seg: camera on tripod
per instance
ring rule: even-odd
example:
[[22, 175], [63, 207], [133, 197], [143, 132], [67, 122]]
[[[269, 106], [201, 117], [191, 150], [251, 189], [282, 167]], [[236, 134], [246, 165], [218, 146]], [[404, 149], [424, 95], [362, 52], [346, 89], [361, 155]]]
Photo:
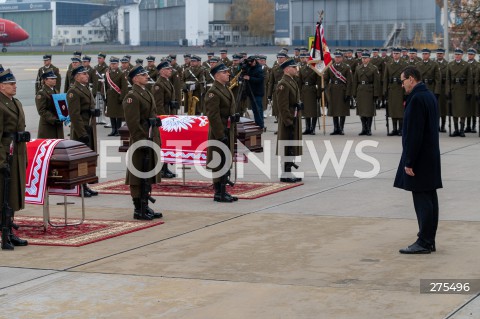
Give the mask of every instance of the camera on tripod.
[[246, 72], [252, 67], [250, 63], [251, 63], [256, 60], [255, 59], [251, 57], [247, 57], [249, 58], [245, 58], [240, 64], [240, 67], [241, 71]]

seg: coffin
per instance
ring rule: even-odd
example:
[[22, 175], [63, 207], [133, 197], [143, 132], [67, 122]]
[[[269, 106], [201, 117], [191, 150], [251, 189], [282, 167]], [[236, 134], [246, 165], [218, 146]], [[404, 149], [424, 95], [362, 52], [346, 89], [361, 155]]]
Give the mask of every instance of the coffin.
[[70, 140], [63, 140], [56, 145], [50, 161], [47, 178], [47, 186], [53, 187], [70, 189], [77, 185], [87, 183], [98, 183], [98, 178], [96, 175], [97, 157], [97, 153], [81, 142]]

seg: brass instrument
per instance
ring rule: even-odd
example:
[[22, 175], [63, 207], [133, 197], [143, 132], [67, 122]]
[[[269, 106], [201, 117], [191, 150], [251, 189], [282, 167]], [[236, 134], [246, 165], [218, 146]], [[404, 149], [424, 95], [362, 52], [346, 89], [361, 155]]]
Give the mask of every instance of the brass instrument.
[[238, 72], [235, 76], [230, 82], [229, 89], [231, 90], [237, 86], [238, 86], [238, 80], [240, 76], [242, 73], [242, 71]]
[[[196, 105], [199, 101], [198, 97], [194, 96], [193, 94], [193, 90], [188, 90], [187, 96], [188, 96], [187, 102], [188, 106], [187, 114], [190, 115], [195, 115], [196, 111]], [[195, 82], [193, 81], [187, 81], [186, 84], [188, 87], [193, 84], [195, 84]]]

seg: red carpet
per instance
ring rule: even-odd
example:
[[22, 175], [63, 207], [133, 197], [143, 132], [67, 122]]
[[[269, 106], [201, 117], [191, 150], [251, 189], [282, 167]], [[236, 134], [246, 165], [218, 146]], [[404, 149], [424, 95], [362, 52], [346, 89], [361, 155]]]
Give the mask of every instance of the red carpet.
[[[14, 222], [19, 225], [20, 229], [14, 232], [21, 238], [27, 240], [32, 245], [59, 246], [64, 246], [77, 247], [100, 241], [114, 237], [119, 236], [144, 229], [163, 224], [163, 221], [123, 221], [101, 220], [85, 220], [83, 224], [77, 226], [57, 227], [59, 228], [49, 227], [45, 233], [42, 227], [22, 227], [22, 225], [43, 225], [43, 218], [17, 215]], [[63, 219], [53, 217], [52, 222], [56, 224], [61, 224]], [[79, 221], [74, 219], [67, 220], [72, 223]]]
[[[197, 181], [187, 180], [184, 187], [182, 179], [162, 179], [162, 183], [158, 184], [152, 185], [152, 196], [164, 196], [187, 197], [212, 198], [214, 193], [213, 189], [212, 182], [208, 181]], [[231, 194], [236, 196], [240, 199], [254, 199], [275, 193], [298, 186], [303, 185], [303, 183], [295, 183], [291, 184], [285, 183], [244, 182], [237, 182], [234, 187], [227, 186], [227, 191]], [[129, 186], [125, 184], [125, 179], [120, 179], [112, 181], [90, 185], [91, 188], [103, 194], [113, 194], [130, 195]]]

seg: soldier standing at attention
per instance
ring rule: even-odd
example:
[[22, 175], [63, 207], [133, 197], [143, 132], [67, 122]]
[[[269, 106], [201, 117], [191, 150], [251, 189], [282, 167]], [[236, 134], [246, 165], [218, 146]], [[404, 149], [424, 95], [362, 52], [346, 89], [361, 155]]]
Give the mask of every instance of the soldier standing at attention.
[[446, 89], [445, 89], [447, 69], [448, 65], [448, 61], [444, 60], [445, 50], [440, 48], [436, 50], [436, 62], [438, 66], [441, 77], [441, 82], [440, 91], [438, 99], [439, 111], [440, 120], [441, 124], [438, 131], [445, 133], [446, 131], [445, 127], [446, 121], [446, 117], [448, 114], [448, 110], [446, 98]]
[[122, 120], [124, 117], [122, 103], [125, 96], [128, 91], [128, 85], [125, 74], [118, 67], [119, 58], [111, 56], [110, 61], [110, 65], [105, 74], [107, 95], [107, 101], [106, 116], [110, 117], [112, 131], [107, 136], [119, 136], [118, 130], [121, 126]]
[[301, 48], [295, 47], [294, 50], [294, 54], [293, 58], [295, 62], [295, 63], [299, 64], [301, 62], [300, 49]]
[[[468, 112], [466, 123], [465, 133], [476, 133], [476, 115], [478, 111], [477, 104], [478, 103], [476, 98], [471, 98], [468, 104], [467, 112]], [[475, 59], [477, 52], [474, 48], [469, 48], [467, 52], [468, 59], [467, 62], [470, 66], [472, 70], [472, 75], [474, 83], [474, 86], [477, 86], [477, 83], [480, 79], [476, 77], [479, 67], [479, 63]]]
[[415, 48], [410, 48], [409, 50], [407, 64], [415, 66], [417, 62], [420, 62], [421, 60], [417, 55], [418, 50]]
[[228, 67], [231, 67], [232, 63], [230, 59], [228, 58], [227, 53], [228, 53], [227, 49], [222, 49], [221, 48], [220, 53], [221, 62]]
[[[159, 124], [156, 115], [155, 101], [153, 95], [145, 88], [148, 81], [148, 72], [141, 66], [137, 66], [132, 69], [128, 75], [129, 79], [132, 83], [132, 88], [125, 97], [122, 103], [128, 128], [130, 132], [130, 146], [139, 141], [152, 139], [150, 140], [160, 147], [161, 143], [160, 133], [158, 128]], [[145, 220], [150, 220], [163, 217], [161, 213], [154, 212], [148, 205], [148, 193], [142, 192], [141, 186], [144, 181], [149, 185], [161, 182], [160, 172], [146, 181], [132, 173], [127, 167], [126, 179], [125, 183], [130, 186], [130, 191], [134, 206], [134, 219]], [[160, 158], [149, 146], [139, 148], [133, 153], [131, 165], [141, 172], [149, 172], [154, 170]], [[150, 158], [148, 164], [144, 163], [144, 158]], [[145, 210], [142, 211], [142, 202], [143, 201]], [[151, 131], [151, 136], [148, 135]], [[148, 157], [146, 152], [149, 152]]]
[[400, 75], [407, 64], [400, 56], [400, 48], [393, 48], [393, 60], [385, 65], [385, 70], [383, 78], [383, 93], [384, 97], [387, 102], [387, 108], [388, 116], [392, 119], [393, 127], [392, 131], [387, 134], [389, 136], [401, 135], [403, 122], [404, 105], [403, 105], [405, 93], [400, 79]]
[[37, 73], [37, 76], [35, 84], [35, 94], [41, 89], [43, 85], [42, 82], [42, 74], [51, 69], [57, 77], [57, 82], [55, 86], [57, 90], [57, 92], [60, 92], [61, 84], [61, 76], [58, 68], [54, 66], [51, 62], [52, 55], [45, 55], [44, 54], [43, 59], [44, 66], [40, 67]]
[[436, 62], [431, 60], [430, 57], [431, 51], [428, 48], [422, 49], [422, 55], [423, 61], [417, 62], [416, 66], [421, 75], [422, 80], [425, 85], [437, 98], [437, 101], [440, 93], [441, 87], [441, 75], [440, 70]]
[[96, 71], [92, 68], [90, 64], [92, 58], [88, 56], [84, 56], [82, 59], [82, 63], [84, 67], [87, 71], [89, 76], [89, 87], [91, 90], [94, 97], [96, 97], [97, 92], [98, 78], [96, 74]]
[[[175, 54], [170, 54], [167, 58], [167, 59], [172, 67], [172, 73], [170, 79], [170, 80], [174, 86], [175, 90], [175, 100], [179, 103], [181, 103], [182, 99], [182, 89], [183, 85], [184, 85], [182, 81], [183, 75], [183, 70], [181, 66], [177, 63], [177, 55]], [[179, 114], [178, 113], [180, 109], [177, 109], [175, 114]]]
[[[106, 55], [101, 52], [97, 54], [97, 60], [98, 64], [93, 67], [96, 73], [97, 79], [97, 104], [96, 106], [100, 111], [102, 115], [97, 122], [97, 124], [107, 124], [103, 121], [105, 112], [105, 84], [104, 86], [105, 80], [105, 73], [108, 67], [108, 66], [105, 62]], [[104, 127], [111, 127], [109, 124]]]
[[155, 57], [153, 56], [147, 56], [146, 59], [147, 63], [147, 67], [145, 69], [147, 70], [149, 78], [156, 82], [158, 76], [158, 72], [155, 63]]
[[[454, 127], [455, 131], [450, 136], [454, 137], [457, 136], [465, 137], [464, 131], [465, 127], [465, 119], [470, 114], [468, 110], [469, 102], [472, 98], [473, 90], [473, 80], [472, 69], [468, 63], [462, 59], [464, 51], [458, 48], [454, 52], [454, 61], [450, 62], [447, 69], [446, 90], [447, 98], [451, 100], [452, 104], [452, 114], [449, 115], [453, 117]], [[460, 121], [460, 130], [459, 127], [459, 119]]]
[[335, 71], [334, 73], [331, 68], [328, 68], [324, 75], [325, 87], [328, 92], [329, 102], [328, 114], [326, 115], [333, 117], [334, 131], [329, 135], [344, 135], [344, 125], [346, 116], [350, 116], [350, 108], [349, 103], [351, 98], [352, 80], [352, 73], [348, 64], [343, 62], [343, 57], [342, 52], [338, 51], [333, 54], [335, 55], [333, 67]]
[[130, 62], [129, 58], [128, 58], [125, 56], [120, 59], [121, 67], [120, 65], [120, 69], [124, 74], [126, 78], [131, 69], [130, 66], [131, 65]]
[[[200, 115], [203, 111], [203, 107], [201, 104], [202, 99], [201, 98], [204, 89], [203, 87], [205, 83], [204, 71], [201, 65], [201, 58], [195, 55], [191, 57], [190, 63], [190, 67], [186, 69], [183, 73], [183, 83], [185, 83], [187, 92], [192, 91], [193, 96], [195, 96], [198, 100], [195, 107], [195, 115]], [[185, 103], [188, 111], [189, 106], [188, 103]]]
[[209, 72], [211, 68], [210, 64], [209, 64], [212, 57], [214, 57], [214, 52], [212, 51], [208, 52], [207, 53], [207, 57], [206, 61], [202, 63], [202, 67], [208, 72]]
[[71, 62], [72, 61], [70, 65], [71, 67], [71, 69], [67, 70], [64, 86], [64, 93], [65, 93], [69, 90], [70, 86], [74, 83], [74, 80], [72, 74], [72, 70], [76, 68], [81, 65], [81, 61], [80, 58], [76, 57], [71, 58]]
[[309, 55], [305, 54], [301, 55], [302, 63], [299, 73], [299, 86], [301, 94], [301, 99], [304, 104], [304, 109], [302, 114], [305, 118], [305, 131], [301, 134], [306, 135], [315, 135], [315, 129], [317, 124], [317, 120], [320, 115], [318, 103], [321, 96], [322, 84], [321, 78], [307, 63]]
[[53, 71], [54, 70], [47, 70], [42, 75], [43, 86], [37, 93], [35, 100], [38, 113], [40, 115], [38, 129], [37, 138], [54, 139], [64, 139], [63, 123], [59, 118], [51, 95], [59, 93], [55, 87], [57, 82], [57, 77]]
[[[379, 49], [375, 47], [372, 51], [371, 63], [376, 66], [379, 72], [380, 76], [380, 87], [383, 87], [383, 81], [384, 65], [384, 61], [379, 55]], [[376, 108], [380, 110], [381, 103], [381, 99], [379, 98], [376, 102]]]
[[284, 70], [279, 66], [286, 61], [288, 57], [286, 53], [280, 52], [277, 55], [277, 61], [276, 65], [272, 67], [270, 71], [268, 83], [267, 98], [268, 100], [272, 100], [272, 115], [276, 117], [274, 123], [278, 123], [278, 106], [277, 108], [278, 102], [276, 101], [276, 97], [275, 90], [276, 92], [277, 83], [281, 80], [284, 75]]
[[370, 63], [370, 54], [366, 51], [362, 53], [362, 64], [358, 66], [355, 72], [353, 82], [353, 94], [357, 102], [357, 115], [360, 116], [362, 124], [362, 130], [358, 135], [363, 135], [372, 136], [371, 128], [373, 117], [376, 113], [375, 104], [376, 99], [380, 96], [380, 85], [378, 69], [374, 65]]
[[183, 71], [184, 71], [188, 68], [190, 67], [191, 61], [191, 54], [185, 54], [183, 55], [184, 59], [184, 64], [181, 66]]

